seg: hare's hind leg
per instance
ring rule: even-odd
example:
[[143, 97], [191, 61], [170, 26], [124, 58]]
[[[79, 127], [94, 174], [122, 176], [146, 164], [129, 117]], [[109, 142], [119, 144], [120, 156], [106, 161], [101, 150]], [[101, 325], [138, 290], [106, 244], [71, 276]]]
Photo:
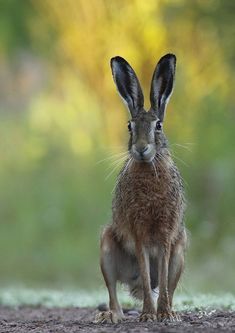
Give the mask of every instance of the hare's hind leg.
[[168, 284], [168, 288], [169, 298], [170, 307], [172, 307], [173, 299], [174, 292], [176, 288], [181, 275], [184, 267], [184, 254], [186, 243], [186, 234], [183, 234], [183, 235], [178, 241], [175, 245], [172, 246], [169, 264]]
[[159, 291], [158, 308], [157, 312], [159, 320], [163, 320], [178, 321], [180, 318], [176, 313], [172, 311], [172, 305], [173, 295], [178, 283], [180, 277], [183, 270], [184, 262], [184, 252], [186, 245], [186, 234], [184, 230], [183, 230], [178, 239], [176, 243], [169, 246], [163, 246], [160, 252], [159, 261]]
[[159, 243], [158, 248], [158, 273], [159, 291], [159, 295], [157, 305], [157, 319], [160, 321], [170, 320], [171, 321], [175, 320], [174, 315], [171, 310], [170, 305], [168, 293], [168, 275], [170, 251], [170, 244], [166, 241], [164, 242]]
[[122, 310], [117, 298], [116, 285], [117, 284], [118, 272], [117, 262], [119, 249], [118, 250], [118, 245], [114, 238], [111, 228], [108, 226], [104, 231], [101, 237], [101, 257], [100, 261], [101, 269], [108, 291], [109, 295], [109, 311], [99, 313], [96, 317], [95, 322], [100, 323], [117, 323], [123, 319], [124, 317]]

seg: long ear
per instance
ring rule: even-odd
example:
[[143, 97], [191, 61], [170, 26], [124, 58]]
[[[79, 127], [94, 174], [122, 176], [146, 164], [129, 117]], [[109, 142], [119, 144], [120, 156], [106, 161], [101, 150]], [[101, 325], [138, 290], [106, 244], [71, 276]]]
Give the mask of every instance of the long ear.
[[162, 57], [159, 61], [153, 74], [151, 86], [150, 97], [151, 107], [155, 112], [157, 116], [160, 120], [162, 122], [164, 118], [165, 109], [172, 93], [174, 81], [176, 62], [176, 56], [173, 54], [167, 54]]
[[127, 61], [119, 56], [117, 56], [111, 59], [111, 67], [114, 81], [120, 94], [128, 108], [133, 118], [137, 114], [140, 109], [143, 108], [144, 103], [144, 99], [141, 87], [137, 77], [134, 71]]

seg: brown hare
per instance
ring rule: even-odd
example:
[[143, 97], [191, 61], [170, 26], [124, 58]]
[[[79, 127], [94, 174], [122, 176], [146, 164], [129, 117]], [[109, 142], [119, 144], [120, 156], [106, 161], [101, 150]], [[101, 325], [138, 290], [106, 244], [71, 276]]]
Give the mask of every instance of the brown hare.
[[[96, 318], [96, 322], [116, 323], [124, 319], [123, 312], [117, 298], [116, 287], [117, 281], [128, 285], [131, 293], [135, 297], [143, 300], [143, 308], [139, 320], [143, 321], [166, 320], [178, 320], [179, 316], [172, 310], [172, 298], [184, 266], [184, 253], [186, 245], [186, 233], [183, 218], [185, 206], [182, 180], [178, 170], [171, 157], [162, 126], [166, 107], [172, 93], [175, 73], [176, 57], [172, 54], [167, 54], [161, 58], [157, 65], [152, 78], [150, 97], [151, 107], [148, 113], [144, 108], [144, 99], [140, 84], [134, 71], [124, 58], [118, 56], [111, 59], [111, 67], [114, 80], [120, 95], [129, 109], [131, 118], [128, 124], [130, 135], [128, 148], [129, 156], [119, 174], [112, 205], [112, 223], [104, 228], [101, 238], [101, 269], [109, 294], [109, 311], [99, 313]], [[159, 293], [156, 306], [154, 300], [154, 292], [158, 286]]]

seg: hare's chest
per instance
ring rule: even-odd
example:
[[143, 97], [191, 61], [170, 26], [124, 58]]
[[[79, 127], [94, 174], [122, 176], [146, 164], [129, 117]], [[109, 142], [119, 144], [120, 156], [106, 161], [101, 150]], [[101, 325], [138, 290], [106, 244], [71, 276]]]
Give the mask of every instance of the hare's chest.
[[141, 231], [141, 233], [147, 237], [151, 237], [151, 234], [156, 233], [159, 228], [159, 230], [166, 227], [170, 228], [177, 218], [177, 215], [180, 210], [181, 201], [180, 196], [180, 184], [169, 177], [158, 179], [155, 177], [145, 177], [142, 175], [135, 178], [129, 178], [127, 182], [121, 184], [118, 192], [114, 199], [113, 210], [113, 215], [115, 222], [123, 227], [123, 233], [130, 234], [135, 230]]
[[125, 191], [122, 192], [121, 197], [121, 205], [125, 212], [126, 217], [131, 220], [140, 219], [144, 220], [146, 219], [153, 218], [159, 213], [164, 210], [167, 205], [169, 198], [169, 184], [160, 182], [156, 180], [157, 179], [153, 177], [149, 179], [145, 179], [141, 178], [139, 180], [129, 184]]
[[151, 223], [156, 220], [158, 216], [163, 214], [166, 208], [167, 200], [167, 191], [162, 187], [155, 181], [149, 182], [143, 181], [141, 178], [142, 182], [131, 183], [119, 192], [119, 194], [114, 198], [113, 207], [113, 216], [117, 223], [125, 226], [125, 233], [129, 233], [132, 232], [132, 228], [141, 224], [143, 228], [145, 225]]

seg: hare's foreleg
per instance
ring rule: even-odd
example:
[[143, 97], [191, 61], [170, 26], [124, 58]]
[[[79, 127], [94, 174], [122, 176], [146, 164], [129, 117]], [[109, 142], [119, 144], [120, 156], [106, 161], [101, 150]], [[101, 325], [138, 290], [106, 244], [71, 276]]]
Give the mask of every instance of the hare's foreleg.
[[159, 289], [159, 293], [157, 309], [157, 317], [159, 321], [169, 320], [172, 321], [177, 320], [177, 316], [171, 311], [171, 307], [170, 302], [168, 291], [168, 271], [170, 252], [170, 248], [169, 244], [166, 243], [159, 245], [158, 262], [158, 273]]
[[143, 245], [138, 241], [136, 241], [136, 255], [139, 266], [140, 273], [142, 281], [143, 291], [143, 308], [142, 313], [140, 317], [140, 321], [152, 321], [156, 320], [156, 312], [153, 299], [152, 296], [152, 292], [150, 278], [150, 272], [149, 255], [147, 251]]
[[114, 240], [113, 235], [111, 231], [108, 226], [108, 228], [106, 228], [101, 237], [101, 261], [100, 259], [101, 270], [108, 290], [109, 296], [109, 311], [102, 312], [97, 315], [95, 321], [98, 323], [117, 323], [123, 319], [124, 317], [122, 309], [118, 301], [116, 289], [117, 279], [117, 252], [118, 250], [116, 242]]

